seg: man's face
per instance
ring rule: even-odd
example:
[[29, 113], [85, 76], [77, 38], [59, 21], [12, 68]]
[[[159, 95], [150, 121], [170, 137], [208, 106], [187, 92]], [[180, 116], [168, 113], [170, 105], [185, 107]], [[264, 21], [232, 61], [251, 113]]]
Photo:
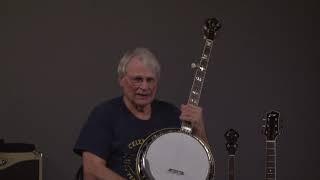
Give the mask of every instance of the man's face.
[[132, 105], [137, 106], [143, 107], [152, 104], [150, 103], [154, 100], [157, 89], [158, 80], [155, 73], [151, 69], [147, 67], [138, 59], [140, 57], [133, 57], [129, 63], [127, 64], [126, 73], [120, 80], [120, 87], [122, 87], [124, 98], [129, 101]]

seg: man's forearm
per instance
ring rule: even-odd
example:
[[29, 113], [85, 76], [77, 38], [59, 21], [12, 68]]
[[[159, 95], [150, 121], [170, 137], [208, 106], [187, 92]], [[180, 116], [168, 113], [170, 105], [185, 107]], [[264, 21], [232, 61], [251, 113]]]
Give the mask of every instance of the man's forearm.
[[83, 172], [84, 180], [126, 180], [118, 174], [110, 169], [107, 165], [106, 160], [98, 156], [93, 153], [86, 151], [82, 153], [83, 163]]
[[84, 173], [83, 171], [84, 176], [84, 180], [118, 180], [125, 180], [125, 178], [124, 178], [110, 169], [106, 167], [95, 167], [94, 169], [92, 168], [88, 169], [84, 169]]

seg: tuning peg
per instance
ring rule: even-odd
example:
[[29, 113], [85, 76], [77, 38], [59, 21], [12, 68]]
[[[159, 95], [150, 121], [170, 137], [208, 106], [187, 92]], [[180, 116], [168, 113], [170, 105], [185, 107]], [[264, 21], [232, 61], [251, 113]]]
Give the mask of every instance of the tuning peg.
[[195, 63], [192, 63], [191, 66], [192, 69], [194, 69], [198, 67], [199, 67], [199, 65]]
[[203, 35], [203, 39], [206, 40], [207, 38], [207, 36], [205, 35]]

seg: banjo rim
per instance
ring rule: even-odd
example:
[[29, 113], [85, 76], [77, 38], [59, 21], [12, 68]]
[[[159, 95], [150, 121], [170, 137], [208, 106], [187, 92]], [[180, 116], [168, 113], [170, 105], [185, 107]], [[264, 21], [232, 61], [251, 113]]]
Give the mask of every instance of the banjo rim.
[[171, 133], [181, 133], [189, 136], [195, 139], [204, 149], [206, 153], [208, 160], [209, 167], [208, 169], [208, 173], [206, 177], [206, 180], [212, 180], [215, 172], [215, 164], [213, 156], [212, 151], [208, 143], [204, 142], [203, 140], [196, 136], [190, 133], [184, 132], [186, 131], [181, 130], [181, 128], [165, 128], [160, 130], [159, 130], [152, 133], [144, 140], [143, 144], [139, 147], [138, 152], [136, 158], [136, 172], [139, 180], [144, 180], [147, 178], [144, 165], [143, 164], [150, 146], [155, 140], [164, 135]]

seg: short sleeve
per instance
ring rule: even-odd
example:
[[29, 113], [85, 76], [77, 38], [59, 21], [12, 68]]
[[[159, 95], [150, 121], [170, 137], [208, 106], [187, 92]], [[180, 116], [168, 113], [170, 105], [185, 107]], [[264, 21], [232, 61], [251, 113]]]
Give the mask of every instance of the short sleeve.
[[95, 107], [89, 116], [87, 121], [83, 127], [76, 143], [73, 150], [77, 154], [82, 155], [82, 152], [87, 151], [92, 153], [104, 159], [107, 159], [110, 153], [112, 142], [113, 137], [112, 128], [113, 125], [112, 120], [112, 111], [110, 106], [103, 104], [98, 105], [100, 106]]

